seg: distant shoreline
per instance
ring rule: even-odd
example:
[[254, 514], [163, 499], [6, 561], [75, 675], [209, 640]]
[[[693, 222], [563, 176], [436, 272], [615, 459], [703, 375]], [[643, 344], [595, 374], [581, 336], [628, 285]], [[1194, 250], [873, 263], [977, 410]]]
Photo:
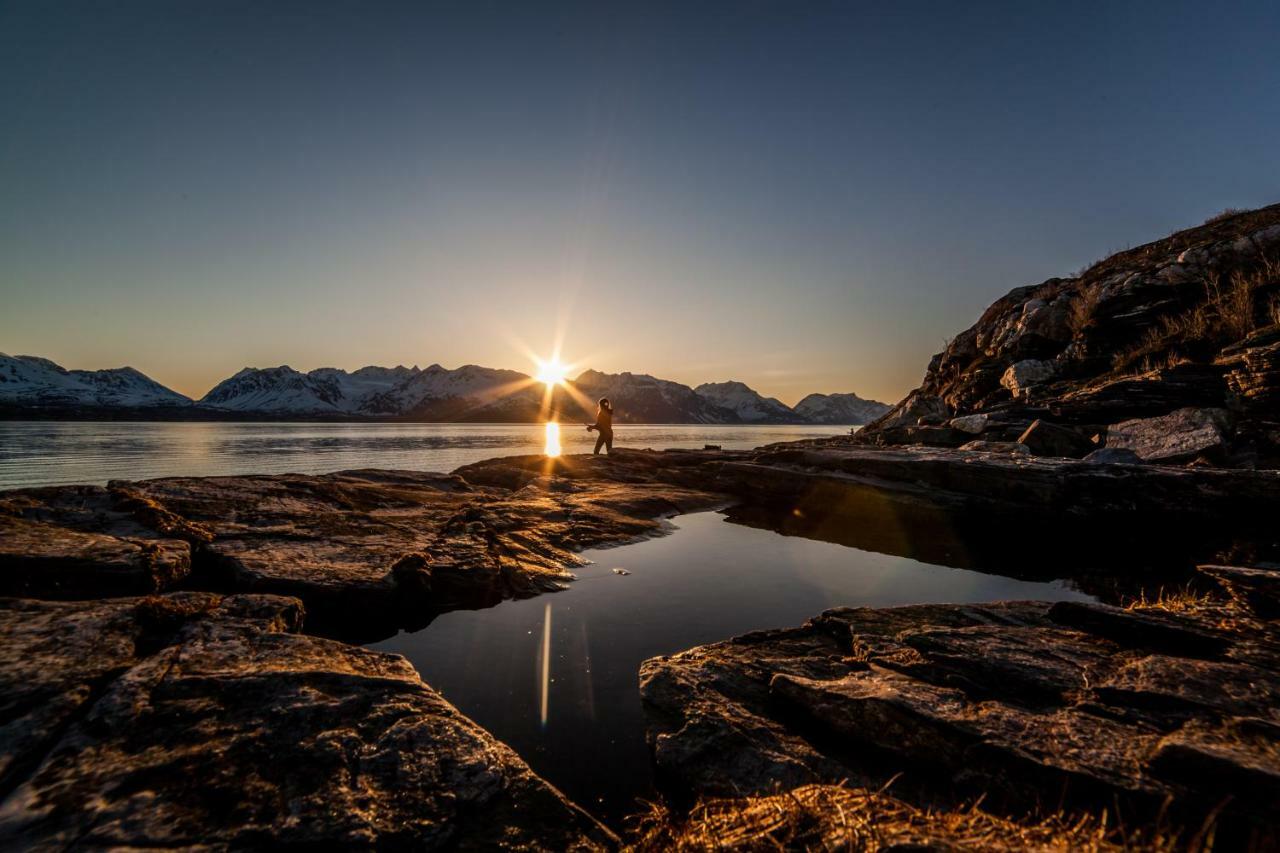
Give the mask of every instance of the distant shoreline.
[[[36, 408], [0, 407], [0, 421], [97, 422], [179, 422], [250, 423], [320, 423], [534, 425], [542, 424], [543, 420], [512, 419], [508, 420], [478, 419], [433, 420], [404, 416], [363, 416], [344, 414], [318, 414], [246, 412], [180, 407], [131, 408], [126, 407], [72, 408]], [[781, 426], [838, 427], [860, 426], [852, 423], [821, 423], [808, 421], [732, 422], [668, 422], [619, 421], [618, 427], [638, 426], [777, 427]], [[561, 422], [577, 422], [573, 419], [560, 418]]]

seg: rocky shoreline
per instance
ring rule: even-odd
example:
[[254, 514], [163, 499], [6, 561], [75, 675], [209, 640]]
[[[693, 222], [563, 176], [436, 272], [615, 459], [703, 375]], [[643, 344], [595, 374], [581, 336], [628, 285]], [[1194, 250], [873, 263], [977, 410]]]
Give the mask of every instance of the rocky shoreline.
[[[912, 531], [925, 517], [959, 530], [978, 517], [1007, 530], [1048, 512], [1073, 515], [1085, 526], [1119, 514], [1144, 539], [1172, 516], [1186, 535], [1204, 537], [1226, 516], [1239, 519], [1217, 553], [1271, 554], [1266, 521], [1280, 509], [1276, 472], [1121, 466], [922, 448], [881, 449], [827, 444], [743, 452], [621, 452], [612, 457], [512, 457], [471, 465], [450, 475], [379, 471], [252, 477], [188, 478], [0, 493], [1, 633], [0, 838], [52, 849], [70, 844], [263, 846], [331, 842], [354, 846], [616, 847], [619, 838], [574, 805], [430, 689], [403, 659], [349, 645], [428, 623], [438, 613], [561, 589], [586, 548], [660, 534], [662, 517], [715, 505], [819, 521], [816, 529]], [[1275, 837], [1263, 806], [1280, 774], [1275, 747], [1278, 651], [1271, 570], [1218, 566], [1202, 577], [1222, 594], [1182, 613], [1031, 604], [832, 611], [799, 628], [754, 635], [645, 663], [640, 678], [661, 788], [679, 810], [710, 796], [768, 796], [817, 784], [876, 790], [893, 776], [902, 807], [947, 816], [984, 795], [993, 820], [1014, 821], [1063, 805], [1144, 826], [1170, 800], [1186, 833], [1213, 814], [1251, 839]], [[903, 540], [849, 543], [899, 553]], [[913, 833], [944, 825], [916, 815]], [[1220, 811], [1223, 790], [1241, 789]]]
[[[933, 360], [919, 389], [857, 435], [742, 451], [620, 451], [608, 457], [505, 457], [467, 466], [449, 475], [367, 469], [327, 474], [166, 479], [0, 492], [0, 699], [0, 843], [6, 846], [488, 848], [879, 847], [1017, 849], [1280, 849], [1280, 475], [1280, 205], [1220, 218], [1002, 298]], [[860, 548], [1024, 577], [1068, 577], [1109, 604], [1015, 602], [828, 610], [799, 627], [753, 634], [646, 661], [638, 675], [663, 806], [639, 819], [625, 839], [580, 809], [427, 685], [404, 659], [352, 645], [426, 625], [440, 613], [563, 590], [584, 549], [662, 534], [665, 516], [727, 506], [734, 521]]]

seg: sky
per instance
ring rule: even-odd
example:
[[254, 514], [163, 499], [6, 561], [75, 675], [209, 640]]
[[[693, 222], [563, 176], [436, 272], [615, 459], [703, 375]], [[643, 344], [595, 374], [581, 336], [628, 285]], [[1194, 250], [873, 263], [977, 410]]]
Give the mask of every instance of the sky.
[[393, 3], [0, 0], [0, 352], [46, 356], [71, 369], [131, 366], [194, 398], [244, 366], [482, 365], [532, 371], [528, 354], [548, 355], [560, 339], [564, 360], [610, 372], [628, 370], [692, 384], [735, 379], [791, 404], [809, 392], [849, 392], [893, 402], [919, 382], [929, 358], [1008, 289], [1073, 272], [1104, 255], [1198, 223], [1221, 210], [1280, 202], [1280, 3], [1077, 2]]

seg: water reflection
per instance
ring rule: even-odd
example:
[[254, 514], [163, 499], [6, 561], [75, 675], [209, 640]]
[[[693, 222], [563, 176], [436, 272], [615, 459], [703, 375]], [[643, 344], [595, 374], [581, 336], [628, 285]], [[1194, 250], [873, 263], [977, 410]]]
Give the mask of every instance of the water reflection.
[[[204, 476], [233, 474], [318, 473], [365, 467], [446, 472], [494, 456], [542, 453], [546, 446], [545, 426], [538, 424], [497, 424], [104, 422], [0, 421], [0, 488], [78, 483], [103, 484], [110, 479], [141, 479], [169, 476]], [[642, 448], [700, 448], [707, 442], [734, 449], [746, 449], [774, 442], [844, 433], [843, 427], [801, 426], [623, 425], [616, 427], [618, 446]], [[569, 430], [561, 435], [562, 453], [590, 452], [595, 436], [582, 430]]]
[[585, 552], [595, 563], [577, 572], [581, 579], [553, 597], [506, 602], [487, 610], [446, 612], [421, 632], [403, 634], [375, 645], [407, 656], [429, 682], [468, 715], [518, 751], [537, 770], [573, 798], [612, 818], [634, 811], [634, 798], [651, 794], [636, 673], [642, 660], [759, 629], [795, 625], [829, 607], [848, 605], [882, 606], [926, 602], [975, 602], [1008, 599], [1088, 600], [1088, 596], [1061, 582], [1033, 582], [926, 564], [911, 558], [872, 552], [728, 523], [721, 513], [701, 513], [677, 517], [673, 535], [626, 546]]
[[554, 421], [550, 421], [545, 424], [545, 432], [544, 455], [552, 458], [561, 456], [560, 424]]

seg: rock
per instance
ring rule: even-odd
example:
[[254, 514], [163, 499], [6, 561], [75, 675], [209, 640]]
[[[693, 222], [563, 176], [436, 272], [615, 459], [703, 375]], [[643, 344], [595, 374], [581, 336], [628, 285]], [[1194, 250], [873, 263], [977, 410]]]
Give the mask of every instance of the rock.
[[145, 540], [119, 537], [101, 533], [86, 533], [52, 524], [34, 522], [0, 513], [0, 594], [62, 598], [79, 598], [103, 595], [135, 595], [164, 590], [186, 577], [191, 567], [191, 549], [187, 542], [169, 539]]
[[883, 429], [918, 425], [921, 418], [944, 420], [952, 415], [948, 406], [937, 396], [925, 394], [912, 394], [884, 415], [872, 422], [872, 427]]
[[[1270, 804], [1280, 762], [1267, 735], [1280, 727], [1256, 715], [1268, 713], [1280, 676], [1277, 657], [1254, 627], [1243, 625], [1227, 640], [1218, 626], [1234, 620], [1209, 603], [1176, 616], [1155, 610], [1138, 612], [1095, 606], [1026, 602], [989, 605], [927, 605], [880, 609], [859, 608], [830, 610], [797, 629], [761, 632], [643, 663], [641, 689], [660, 785], [673, 797], [722, 796], [732, 781], [736, 796], [762, 795], [807, 784], [847, 784], [873, 790], [892, 777], [900, 797], [943, 807], [979, 795], [1000, 811], [1019, 812], [1051, 802], [1064, 808], [1125, 814], [1130, 829], [1161, 819], [1194, 829], [1222, 804], [1222, 794], [1254, 780], [1259, 794], [1226, 803], [1219, 825], [1236, 839], [1267, 838], [1280, 824]], [[1200, 764], [1213, 768], [1201, 776], [1192, 770]]]
[[987, 427], [991, 419], [988, 414], [980, 413], [953, 418], [949, 423], [949, 426], [958, 430], [975, 435], [981, 434]]
[[[145, 848], [202, 845], [217, 848], [349, 847], [585, 849], [616, 842], [616, 838], [534, 774], [515, 754], [456, 711], [420, 679], [404, 658], [292, 633], [298, 603], [271, 597], [176, 596], [152, 599], [63, 604], [32, 602], [0, 610], [0, 629], [7, 638], [0, 656], [0, 677], [8, 703], [5, 741], [27, 747], [11, 770], [0, 810], [0, 846], [45, 849], [73, 846]], [[59, 697], [74, 682], [86, 685], [56, 707], [23, 703], [40, 695]], [[148, 638], [141, 651], [130, 640]]]
[[1024, 444], [1016, 442], [1004, 442], [980, 440], [974, 440], [961, 445], [960, 450], [970, 451], [1011, 454], [1027, 456], [1031, 455], [1030, 449]]
[[1280, 570], [1272, 568], [1258, 568], [1216, 565], [1199, 565], [1196, 570], [1218, 582], [1240, 606], [1265, 619], [1280, 619]]
[[1030, 390], [1052, 378], [1055, 372], [1055, 365], [1049, 361], [1034, 359], [1026, 359], [1010, 365], [1001, 377], [1000, 385], [1010, 391], [1015, 399], [1024, 399], [1028, 397]]
[[1037, 419], [1027, 429], [1018, 439], [1018, 443], [1027, 447], [1033, 455], [1077, 458], [1084, 456], [1094, 449], [1093, 443], [1085, 436], [1075, 430]]
[[1143, 460], [1137, 453], [1126, 448], [1109, 448], [1105, 447], [1093, 451], [1084, 456], [1082, 462], [1101, 465], [1108, 464], [1142, 464]]
[[1123, 609], [1102, 604], [1063, 601], [1055, 603], [1048, 611], [1048, 618], [1056, 623], [1105, 638], [1128, 648], [1141, 649], [1187, 657], [1210, 659], [1220, 657], [1229, 649], [1232, 641], [1227, 635], [1191, 620], [1167, 613], [1150, 613]]
[[1224, 433], [1226, 413], [1219, 409], [1196, 409], [1186, 408], [1161, 417], [1136, 419], [1114, 424], [1107, 429], [1106, 447], [1132, 450], [1145, 461], [1169, 463], [1193, 459], [1198, 456], [1224, 453], [1226, 440]]
[[[194, 564], [191, 582], [206, 588], [296, 596], [306, 602], [313, 631], [358, 639], [388, 635], [403, 626], [423, 625], [440, 612], [562, 589], [582, 561], [576, 551], [662, 532], [660, 517], [725, 501], [723, 496], [659, 481], [653, 455], [608, 459], [609, 472], [592, 462], [519, 457], [475, 470], [475, 485], [453, 475], [365, 470], [315, 476], [293, 475], [170, 479], [110, 484], [109, 489], [83, 492], [77, 486], [7, 493], [0, 519], [4, 547], [14, 550], [0, 565], [0, 580], [11, 593], [75, 598], [102, 593], [121, 595], [160, 590], [182, 578]], [[159, 538], [167, 533], [186, 536], [189, 541]]]
[[623, 568], [618, 567], [611, 569], [612, 573], [621, 576], [627, 576], [631, 574], [631, 572]]
[[[1273, 235], [1280, 231], [1280, 204], [1222, 217], [1106, 258], [1071, 278], [1058, 278], [1015, 289], [994, 301], [973, 326], [957, 334], [928, 364], [923, 381], [889, 416], [867, 426], [859, 436], [865, 444], [911, 444], [915, 437], [894, 429], [915, 422], [923, 411], [906, 420], [899, 417], [920, 400], [939, 400], [953, 420], [1000, 411], [1002, 417], [1044, 417], [1030, 408], [1029, 393], [1054, 423], [1086, 427], [1158, 416], [1183, 408], [1226, 408], [1237, 416], [1236, 429], [1258, 437], [1258, 443], [1217, 462], [1242, 467], [1280, 467], [1280, 439], [1270, 440], [1280, 395], [1280, 324], [1266, 325], [1275, 276], [1266, 265], [1278, 245]], [[1219, 304], [1225, 292], [1209, 283], [1236, 280], [1256, 283], [1250, 321], [1233, 322]], [[983, 436], [1008, 441], [1016, 436]]]

